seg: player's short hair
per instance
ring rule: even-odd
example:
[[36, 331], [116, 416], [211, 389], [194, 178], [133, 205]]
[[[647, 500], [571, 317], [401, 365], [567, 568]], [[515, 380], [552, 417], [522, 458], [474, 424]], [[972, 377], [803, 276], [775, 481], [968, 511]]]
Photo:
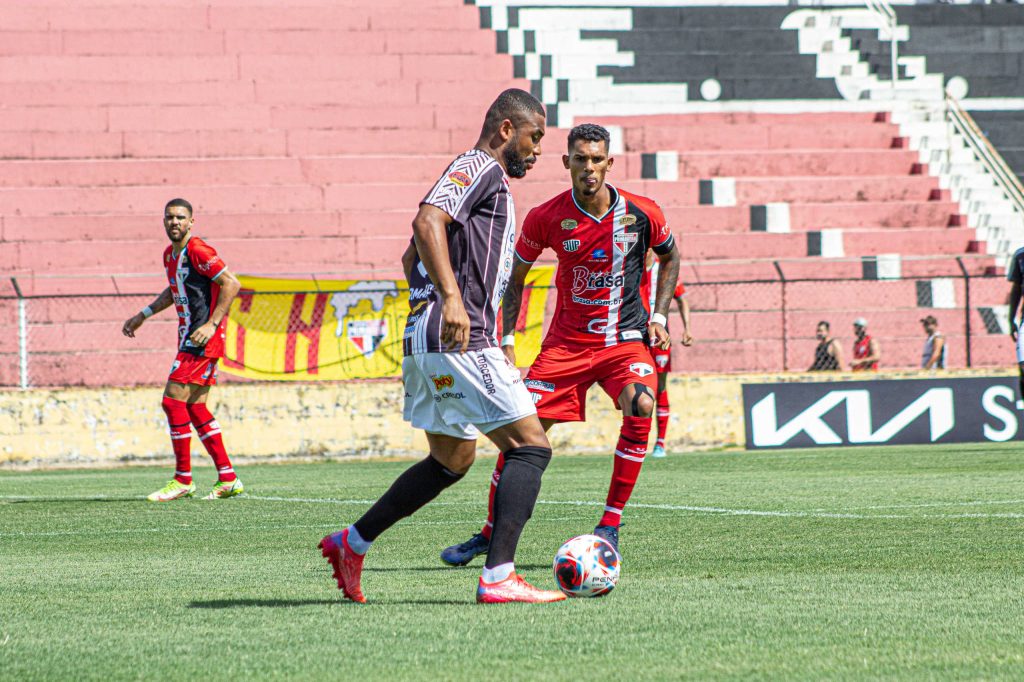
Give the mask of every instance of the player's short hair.
[[819, 321], [818, 326], [824, 326], [825, 330], [830, 330], [830, 323], [827, 321], [821, 320], [823, 321]]
[[596, 142], [604, 141], [606, 147], [606, 151], [610, 149], [610, 134], [608, 130], [600, 125], [587, 123], [578, 125], [571, 129], [568, 136], [568, 149], [571, 151], [576, 141], [581, 140]]
[[521, 89], [511, 88], [502, 92], [488, 108], [483, 126], [482, 135], [486, 135], [494, 133], [505, 119], [511, 120], [513, 124], [518, 126], [521, 121], [531, 114], [545, 115], [544, 106], [535, 96]]
[[165, 212], [172, 207], [181, 207], [185, 208], [188, 212], [191, 217], [193, 214], [193, 208], [191, 204], [186, 200], [182, 198], [174, 198], [168, 202], [165, 206]]

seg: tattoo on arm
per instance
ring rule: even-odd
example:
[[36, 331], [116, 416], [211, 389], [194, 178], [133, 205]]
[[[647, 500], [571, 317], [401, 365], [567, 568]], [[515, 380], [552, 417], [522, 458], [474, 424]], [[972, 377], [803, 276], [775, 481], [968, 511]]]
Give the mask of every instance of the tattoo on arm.
[[667, 318], [670, 305], [674, 297], [675, 288], [678, 278], [680, 260], [678, 251], [674, 246], [672, 251], [663, 256], [658, 256], [660, 263], [657, 284], [657, 292], [654, 312], [662, 314]]

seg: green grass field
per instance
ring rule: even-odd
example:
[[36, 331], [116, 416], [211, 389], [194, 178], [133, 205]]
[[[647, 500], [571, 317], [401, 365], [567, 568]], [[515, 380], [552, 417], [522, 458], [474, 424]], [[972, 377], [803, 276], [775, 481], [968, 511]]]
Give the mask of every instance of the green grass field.
[[[457, 570], [440, 565], [438, 550], [475, 532], [481, 521], [492, 459], [483, 459], [464, 481], [379, 540], [368, 556], [363, 584], [369, 604], [343, 603], [315, 546], [322, 535], [353, 520], [408, 463], [337, 463], [238, 467], [250, 496], [216, 503], [194, 499], [158, 506], [139, 499], [163, 482], [168, 470], [148, 468], [0, 474], [0, 679], [179, 679], [219, 676], [343, 679], [665, 679], [758, 678], [791, 679], [1022, 679], [1024, 670], [1024, 450], [1015, 445], [688, 454], [648, 462], [622, 528], [623, 576], [617, 590], [606, 598], [545, 605], [477, 606], [473, 596], [480, 563]], [[552, 587], [550, 560], [561, 541], [593, 528], [606, 489], [611, 457], [556, 457], [548, 471], [538, 508], [520, 546], [519, 570], [536, 583]], [[213, 484], [211, 468], [196, 470], [201, 491]]]

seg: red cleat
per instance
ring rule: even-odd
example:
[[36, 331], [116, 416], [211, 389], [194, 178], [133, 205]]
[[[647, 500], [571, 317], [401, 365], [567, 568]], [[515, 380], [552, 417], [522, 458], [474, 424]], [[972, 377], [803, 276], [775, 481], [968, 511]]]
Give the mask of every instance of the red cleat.
[[509, 603], [513, 602], [532, 603], [543, 603], [561, 601], [567, 598], [565, 594], [560, 591], [550, 591], [537, 588], [528, 583], [516, 573], [512, 573], [509, 577], [502, 581], [495, 583], [485, 583], [481, 576], [476, 597], [478, 603]]
[[357, 603], [365, 603], [366, 599], [361, 590], [360, 580], [364, 556], [352, 551], [347, 542], [348, 529], [323, 537], [318, 546], [333, 568], [333, 576], [336, 580], [345, 597]]

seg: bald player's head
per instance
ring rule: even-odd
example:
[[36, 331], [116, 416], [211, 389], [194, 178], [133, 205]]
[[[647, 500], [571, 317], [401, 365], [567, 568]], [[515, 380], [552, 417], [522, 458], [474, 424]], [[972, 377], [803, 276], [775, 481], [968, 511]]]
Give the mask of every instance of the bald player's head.
[[493, 135], [507, 118], [516, 128], [533, 114], [545, 115], [545, 110], [540, 101], [528, 92], [521, 89], [513, 88], [503, 91], [489, 107], [485, 116], [481, 137]]

